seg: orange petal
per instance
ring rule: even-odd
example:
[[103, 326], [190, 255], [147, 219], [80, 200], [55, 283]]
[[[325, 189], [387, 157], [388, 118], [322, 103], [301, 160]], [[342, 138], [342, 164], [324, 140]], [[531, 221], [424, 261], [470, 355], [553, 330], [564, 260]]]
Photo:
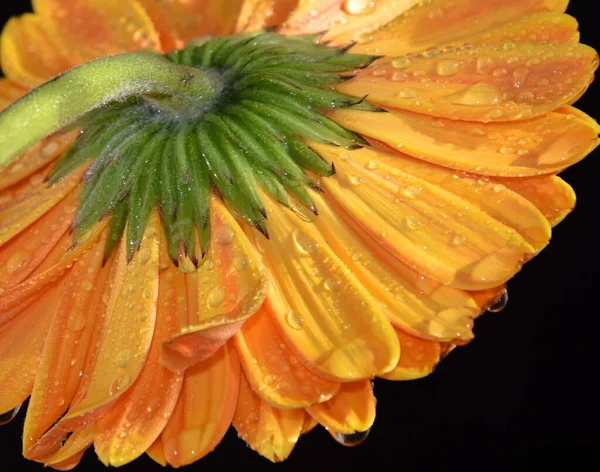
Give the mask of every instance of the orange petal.
[[27, 91], [27, 90], [15, 83], [3, 77], [0, 80], [0, 110], [4, 109], [4, 108], [24, 95]]
[[237, 20], [237, 24], [236, 31], [256, 31], [267, 28], [280, 25], [288, 16], [290, 12], [297, 4], [299, 0], [245, 0], [242, 5], [240, 14]]
[[390, 324], [367, 291], [335, 253], [315, 224], [300, 217], [288, 209], [265, 197], [269, 221], [270, 240], [265, 241], [262, 235], [255, 234], [255, 241], [268, 259], [273, 276], [272, 288], [267, 299], [268, 306], [286, 342], [293, 352], [312, 369], [328, 378], [345, 381], [370, 377], [389, 370], [397, 363], [399, 353], [397, 339]]
[[494, 179], [511, 190], [521, 195], [535, 205], [548, 220], [551, 226], [555, 226], [563, 220], [575, 207], [576, 199], [575, 193], [570, 185], [558, 176], [544, 176], [524, 179]]
[[30, 13], [11, 18], [6, 24], [0, 38], [0, 61], [2, 70], [9, 79], [27, 88], [34, 88], [66, 70], [74, 65], [69, 59], [60, 53], [52, 37], [47, 31], [43, 22], [39, 16]]
[[389, 146], [417, 158], [453, 169], [488, 175], [518, 177], [555, 173], [580, 161], [598, 145], [597, 132], [590, 124], [572, 115], [552, 112], [539, 117], [524, 121], [500, 123], [473, 123], [443, 119], [407, 112], [374, 113], [351, 110], [340, 110], [328, 114], [338, 123], [363, 135], [383, 142]]
[[401, 356], [396, 368], [380, 377], [390, 380], [412, 380], [421, 378], [430, 374], [440, 360], [441, 356], [441, 344], [438, 342], [419, 338], [411, 335], [397, 328], [396, 331], [401, 347]]
[[67, 149], [77, 136], [78, 130], [66, 133], [58, 133], [43, 140], [35, 145], [18, 158], [7, 165], [0, 175], [0, 189], [6, 188], [31, 175], [49, 164], [61, 155]]
[[182, 391], [174, 411], [162, 434], [161, 439], [166, 460], [172, 467], [178, 467], [192, 463], [200, 459], [213, 450], [223, 438], [231, 423], [238, 398], [240, 379], [240, 363], [234, 348], [228, 343], [221, 347], [211, 358], [187, 369]]
[[340, 159], [335, 151], [326, 153], [328, 146], [314, 146], [320, 153], [336, 164], [337, 174], [321, 183], [349, 217], [391, 254], [425, 276], [445, 285], [468, 290], [481, 290], [499, 285], [513, 276], [520, 268], [524, 260], [534, 254], [535, 250], [512, 228], [505, 225], [464, 199], [398, 168], [386, 168], [386, 163], [378, 162], [381, 171], [375, 172], [354, 156], [354, 152], [346, 152]]
[[[171, 264], [160, 275], [156, 325], [149, 353], [137, 380], [116, 402], [108, 413], [102, 416], [96, 423], [96, 432], [94, 438], [95, 451], [101, 461], [106, 465], [119, 466], [130, 462], [145, 452], [153, 443], [163, 430], [177, 402], [183, 381], [183, 374], [173, 372], [159, 364], [163, 342], [171, 337], [179, 327], [179, 320], [173, 315], [177, 309], [174, 297], [174, 273], [179, 271]], [[117, 361], [120, 368], [129, 362], [129, 352], [126, 356], [121, 356]]]
[[235, 336], [236, 347], [241, 359], [243, 368], [255, 392], [259, 394], [262, 399], [279, 408], [299, 408], [330, 399], [339, 390], [339, 383], [326, 380], [315, 375], [304, 367], [287, 346], [279, 333], [275, 322], [266, 308], [262, 308], [254, 316], [249, 319]]
[[88, 425], [88, 426], [73, 432], [59, 450], [59, 452], [45, 462], [45, 466], [49, 466], [58, 470], [69, 470], [78, 464], [85, 450], [92, 444], [94, 435], [94, 425]]
[[108, 55], [132, 51], [142, 48], [159, 48], [158, 37], [150, 18], [138, 1], [100, 0], [32, 0], [33, 9], [41, 19], [45, 29], [58, 46], [60, 52], [77, 64]]
[[578, 98], [592, 81], [594, 72], [598, 65], [598, 57], [593, 49], [585, 45], [569, 43], [520, 43], [507, 42], [474, 47], [469, 45], [456, 49], [452, 48], [436, 54], [429, 52], [395, 58], [387, 57], [376, 61], [366, 69], [357, 71], [355, 78], [337, 85], [337, 91], [361, 98], [367, 94], [370, 102], [387, 107], [403, 109], [434, 116], [471, 121], [509, 121], [534, 117], [551, 111], [565, 104], [570, 104]]
[[304, 416], [304, 420], [301, 433], [303, 435], [308, 433], [314, 429], [318, 424], [314, 418], [313, 418], [306, 412]]
[[281, 33], [289, 35], [319, 33], [327, 31], [321, 40], [335, 46], [348, 44], [357, 39], [363, 34], [374, 31], [402, 14], [418, 3], [418, 0], [332, 0], [328, 1], [308, 0], [300, 0], [296, 9], [284, 24]]
[[165, 457], [163, 449], [163, 444], [160, 435], [151, 446], [146, 450], [146, 454], [154, 461], [165, 468], [167, 465], [166, 457]]
[[239, 330], [244, 321], [258, 309], [266, 297], [268, 278], [260, 257], [234, 218], [219, 199], [213, 197], [211, 213], [211, 240], [208, 253], [197, 272], [197, 310], [190, 315], [189, 326], [184, 327], [171, 341], [165, 344], [163, 354], [163, 363], [173, 370], [181, 370], [200, 361], [208, 358]]
[[335, 432], [343, 434], [352, 434], [359, 432], [367, 431], [373, 424], [375, 419], [375, 406], [376, 402], [373, 392], [370, 380], [366, 379], [360, 381], [342, 384], [340, 390], [332, 399], [327, 402], [312, 406], [306, 409], [306, 410], [317, 422], [326, 428]]
[[1, 223], [0, 232], [0, 247], [12, 238], [24, 230], [46, 213], [72, 192], [79, 183], [85, 169], [80, 168], [53, 185], [40, 188], [38, 192], [27, 199], [19, 202], [0, 211], [0, 219]]
[[129, 264], [126, 261], [126, 244], [124, 238], [119, 248], [116, 273], [112, 282], [114, 288], [108, 301], [106, 315], [107, 319], [104, 336], [100, 343], [99, 350], [86, 393], [80, 401], [72, 407], [67, 415], [63, 420], [65, 428], [69, 429], [84, 426], [104, 413], [105, 407], [118, 399], [133, 383], [139, 375], [148, 354], [155, 326], [158, 290], [158, 264], [160, 223], [158, 215], [154, 211], [149, 220], [140, 247]]
[[237, 19], [243, 4], [245, 0], [197, 0], [175, 1], [149, 0], [138, 0], [152, 20], [158, 34], [162, 51], [165, 52], [170, 50], [183, 48], [187, 42], [193, 39], [210, 34], [215, 35], [224, 35], [233, 33], [236, 25]]
[[57, 451], [49, 451], [45, 448], [35, 448], [30, 453], [30, 449], [40, 438], [62, 415], [67, 409], [80, 383], [80, 373], [84, 365], [96, 319], [101, 303], [102, 290], [93, 290], [94, 287], [104, 287], [107, 269], [102, 270], [103, 252], [106, 234], [74, 264], [61, 285], [61, 293], [56, 305], [56, 313], [49, 328], [38, 368], [40, 372], [35, 381], [26, 417], [23, 436], [23, 454], [30, 459], [36, 459]]
[[237, 431], [239, 437], [243, 440], [256, 452], [273, 462], [285, 461], [293, 449], [302, 431], [304, 423], [304, 409], [279, 409], [271, 406], [254, 393], [246, 377], [242, 375], [241, 378], [239, 396], [233, 420], [233, 425]]
[[[522, 22], [525, 16], [535, 12], [564, 12], [569, 0], [487, 0], [483, 2], [479, 0], [456, 0], [452, 2], [445, 0], [433, 0], [425, 2], [420, 2], [408, 13], [398, 18], [377, 32], [359, 38], [359, 44], [353, 48], [351, 52], [382, 55], [397, 55], [420, 51], [450, 44], [460, 46], [466, 43], [474, 44], [471, 38], [487, 34], [494, 35], [494, 29], [511, 22], [515, 24]], [[532, 37], [526, 37], [527, 41]]]

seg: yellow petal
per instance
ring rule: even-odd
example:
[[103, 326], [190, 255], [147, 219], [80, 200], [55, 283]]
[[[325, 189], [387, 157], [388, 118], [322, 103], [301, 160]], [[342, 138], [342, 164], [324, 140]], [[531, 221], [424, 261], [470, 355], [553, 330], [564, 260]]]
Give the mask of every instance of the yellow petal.
[[430, 374], [440, 360], [441, 356], [441, 344], [438, 342], [419, 338], [411, 335], [397, 328], [396, 331], [401, 347], [401, 356], [396, 368], [380, 377], [390, 380], [412, 380], [421, 378]]
[[235, 337], [236, 346], [246, 375], [252, 386], [262, 399], [277, 407], [284, 408], [299, 408], [327, 400], [333, 396], [339, 388], [339, 383], [320, 378], [305, 368], [287, 346], [279, 333], [275, 322], [266, 308], [262, 308], [244, 324]]
[[309, 407], [306, 410], [317, 422], [326, 428], [335, 432], [343, 434], [352, 434], [359, 432], [367, 431], [373, 424], [375, 419], [375, 406], [376, 402], [373, 392], [370, 380], [366, 379], [360, 381], [342, 384], [340, 390], [332, 399], [327, 402]]
[[[514, 229], [503, 224], [462, 198], [397, 168], [389, 168], [383, 177], [353, 157], [353, 152], [345, 152], [346, 159], [338, 158], [333, 154], [326, 156], [334, 161], [337, 171], [335, 176], [322, 182], [323, 186], [343, 209], [346, 214], [391, 254], [422, 274], [445, 285], [468, 290], [481, 290], [499, 285], [513, 276], [520, 268], [525, 259], [532, 256], [536, 252]], [[383, 172], [387, 165], [380, 163]], [[417, 193], [411, 192], [412, 188], [419, 189]]]
[[86, 394], [78, 403], [73, 406], [63, 420], [66, 428], [80, 427], [99, 417], [104, 411], [105, 407], [118, 399], [137, 379], [147, 357], [155, 327], [156, 307], [158, 292], [158, 261], [160, 221], [155, 211], [150, 218], [139, 249], [128, 265], [126, 261], [125, 239], [120, 244], [115, 278], [112, 282], [118, 289], [113, 291], [107, 305], [107, 324]]
[[271, 406], [254, 393], [246, 377], [242, 374], [241, 378], [239, 396], [233, 420], [233, 425], [237, 431], [239, 437], [243, 440], [256, 452], [273, 462], [285, 461], [293, 449], [302, 431], [305, 413], [303, 409], [279, 409]]
[[[272, 289], [269, 293], [267, 304], [288, 346], [311, 369], [326, 377], [344, 381], [370, 377], [389, 370], [397, 363], [399, 353], [397, 339], [390, 324], [363, 286], [338, 257], [316, 225], [301, 218], [291, 211], [265, 197], [269, 221], [270, 240], [265, 241], [263, 236], [255, 232], [255, 239], [268, 260], [273, 276]], [[325, 282], [331, 282], [332, 289], [326, 288]]]
[[108, 55], [132, 51], [142, 48], [159, 48], [158, 37], [150, 18], [142, 6], [135, 0], [126, 1], [114, 0], [32, 0], [33, 9], [39, 16], [47, 32], [59, 48], [60, 52], [77, 64]]
[[16, 83], [2, 77], [0, 80], [0, 110], [4, 109], [4, 108], [12, 103], [25, 94], [27, 90]]
[[380, 30], [359, 38], [360, 43], [351, 50], [358, 53], [385, 55], [397, 55], [420, 51], [450, 44], [461, 46], [466, 43], [473, 44], [471, 38], [484, 34], [493, 34], [494, 29], [510, 23], [520, 23], [522, 18], [535, 12], [554, 12], [561, 13], [565, 11], [569, 0], [487, 0], [483, 2], [479, 0], [457, 0], [450, 2], [446, 0], [433, 0], [425, 2], [420, 2], [408, 13], [398, 18]]
[[[95, 450], [98, 457], [105, 465], [119, 466], [130, 462], [145, 452], [154, 442], [163, 430], [177, 402], [183, 381], [183, 375], [172, 371], [159, 364], [163, 342], [171, 337], [179, 327], [179, 321], [174, 314], [177, 308], [174, 298], [175, 273], [179, 270], [171, 264], [168, 268], [160, 273], [156, 325], [149, 354], [137, 380], [116, 402], [108, 413], [102, 416], [96, 423], [94, 440]], [[130, 353], [117, 359], [120, 368], [129, 362]]]
[[487, 122], [526, 119], [549, 112], [565, 104], [570, 104], [578, 98], [592, 81], [594, 72], [598, 65], [598, 57], [593, 49], [582, 44], [548, 42], [532, 43], [505, 42], [474, 47], [467, 46], [445, 50], [436, 54], [427, 51], [419, 55], [381, 58], [370, 66], [356, 72], [356, 77], [337, 85], [337, 91], [358, 97], [368, 96], [368, 101], [382, 106], [453, 119]]
[[188, 324], [164, 346], [163, 363], [173, 370], [182, 370], [195, 363], [208, 358], [239, 330], [244, 321], [258, 309], [266, 296], [267, 290], [268, 276], [259, 256], [233, 216], [217, 198], [213, 198], [211, 204], [211, 240], [205, 260], [199, 268], [195, 276], [197, 287], [193, 293], [197, 294], [197, 308], [190, 316]]
[[554, 173], [562, 170], [578, 162], [591, 152], [598, 144], [597, 133], [593, 126], [576, 117], [554, 112], [526, 121], [499, 123], [473, 123], [438, 118], [406, 112], [374, 113], [351, 110], [339, 110], [328, 114], [337, 122], [346, 127], [419, 159], [453, 169], [493, 176], [520, 177]]
[[222, 346], [212, 357], [186, 370], [182, 391], [174, 411], [162, 434], [161, 439], [166, 460], [172, 467], [178, 467], [192, 463], [200, 459], [213, 450], [223, 438], [231, 423], [238, 398], [240, 379], [240, 365], [235, 349], [229, 343]]

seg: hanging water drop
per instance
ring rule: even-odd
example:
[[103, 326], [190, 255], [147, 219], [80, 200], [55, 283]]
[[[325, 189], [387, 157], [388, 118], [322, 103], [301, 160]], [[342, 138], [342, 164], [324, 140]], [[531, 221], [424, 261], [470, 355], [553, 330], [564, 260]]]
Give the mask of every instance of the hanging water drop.
[[350, 447], [357, 446], [364, 442], [368, 436], [370, 432], [370, 428], [365, 431], [352, 433], [353, 434], [344, 434], [337, 432], [332, 432], [334, 439], [339, 443], [345, 446]]
[[506, 289], [499, 298], [490, 305], [487, 309], [487, 311], [494, 313], [500, 312], [501, 311], [507, 306], [508, 300], [508, 293]]
[[16, 406], [14, 409], [4, 413], [0, 414], [0, 426], [5, 425], [9, 423], [15, 418], [18, 413], [20, 409], [21, 405]]

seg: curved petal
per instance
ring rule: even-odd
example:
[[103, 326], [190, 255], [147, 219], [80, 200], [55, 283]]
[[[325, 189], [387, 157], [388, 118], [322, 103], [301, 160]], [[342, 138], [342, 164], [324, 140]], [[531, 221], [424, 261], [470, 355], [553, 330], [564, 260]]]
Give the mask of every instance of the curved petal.
[[0, 78], [0, 110], [1, 110], [24, 95], [28, 91], [16, 83], [4, 77]]
[[[261, 235], [255, 233], [255, 241], [268, 260], [273, 276], [272, 288], [267, 299], [267, 304], [287, 344], [297, 356], [320, 375], [336, 380], [346, 381], [373, 376], [391, 369], [397, 362], [399, 353], [397, 339], [389, 322], [362, 285], [337, 256], [315, 224], [301, 218], [290, 210], [264, 197], [269, 218], [270, 241], [264, 242]], [[331, 280], [333, 285], [330, 290], [323, 284]]]
[[426, 52], [422, 54], [397, 57], [387, 57], [377, 60], [370, 66], [356, 72], [356, 77], [335, 86], [338, 91], [356, 97], [368, 96], [369, 102], [386, 107], [402, 109], [419, 113], [452, 119], [483, 122], [528, 119], [551, 111], [563, 105], [572, 103], [579, 98], [593, 79], [594, 72], [598, 66], [598, 56], [592, 48], [580, 44], [551, 42], [529, 43], [514, 43], [509, 41], [501, 44], [492, 44], [473, 47], [468, 45], [458, 48], [452, 48], [436, 53]]
[[360, 381], [343, 384], [340, 390], [332, 399], [327, 402], [312, 406], [305, 410], [320, 424], [331, 431], [343, 434], [352, 434], [359, 432], [367, 431], [373, 424], [375, 419], [375, 408], [376, 402], [370, 380], [366, 379]]
[[375, 113], [352, 110], [340, 110], [329, 113], [330, 117], [343, 126], [386, 144], [392, 148], [428, 162], [453, 169], [493, 176], [520, 177], [556, 173], [580, 161], [598, 145], [597, 131], [586, 122], [572, 115], [552, 112], [530, 120], [504, 123], [474, 123], [444, 119], [406, 112]]
[[93, 443], [94, 429], [94, 425], [89, 425], [81, 429], [78, 429], [72, 433], [57, 453], [46, 461], [44, 465], [59, 470], [69, 470], [77, 465], [86, 449]]
[[235, 336], [236, 347], [239, 354], [245, 373], [253, 388], [263, 400], [279, 408], [300, 408], [330, 399], [339, 390], [339, 383], [320, 378], [305, 368], [287, 346], [278, 331], [275, 322], [266, 308], [261, 308], [254, 316], [249, 319]]
[[[170, 264], [168, 268], [160, 273], [156, 324], [149, 353], [137, 381], [116, 402], [108, 413], [102, 416], [95, 424], [94, 442], [96, 454], [105, 465], [119, 466], [130, 462], [140, 456], [153, 444], [165, 427], [174, 409], [179, 397], [183, 380], [183, 374], [174, 372], [159, 364], [163, 342], [169, 339], [179, 328], [179, 320], [173, 315], [177, 309], [174, 284], [177, 268]], [[119, 367], [129, 362], [129, 357], [123, 356], [118, 359]]]
[[182, 370], [195, 363], [208, 358], [239, 330], [245, 320], [255, 312], [263, 302], [267, 292], [268, 275], [257, 252], [252, 246], [236, 220], [219, 200], [213, 196], [211, 215], [211, 239], [208, 252], [196, 275], [197, 285], [194, 295], [197, 296], [197, 309], [190, 313], [188, 324], [164, 346], [162, 362], [173, 370]]
[[519, 23], [522, 18], [535, 12], [550, 12], [561, 13], [565, 11], [569, 0], [483, 0], [433, 0], [425, 2], [419, 2], [409, 13], [398, 18], [380, 30], [359, 38], [359, 44], [353, 48], [351, 52], [384, 55], [397, 55], [410, 53], [451, 44], [459, 46], [467, 42], [473, 45], [472, 38], [482, 34], [494, 34], [493, 30], [510, 22]]
[[237, 431], [239, 437], [247, 443], [256, 452], [273, 462], [279, 462], [285, 460], [292, 451], [302, 431], [305, 413], [303, 409], [279, 409], [271, 406], [254, 393], [246, 377], [242, 374], [240, 385], [239, 396], [233, 420], [233, 425]]
[[[110, 404], [119, 398], [132, 384], [138, 378], [148, 354], [155, 326], [158, 290], [158, 262], [160, 221], [155, 211], [149, 219], [140, 247], [129, 264], [125, 260], [126, 242], [124, 238], [120, 244], [115, 279], [111, 282], [119, 288], [112, 291], [107, 304], [105, 333], [102, 339], [86, 393], [80, 401], [73, 405], [64, 419], [64, 427], [70, 429], [83, 426], [100, 416]], [[122, 283], [117, 283], [122, 277]]]
[[[353, 152], [345, 152], [345, 159], [329, 154], [338, 172], [333, 178], [323, 180], [322, 184], [348, 216], [390, 253], [423, 275], [445, 285], [468, 290], [481, 290], [499, 285], [513, 276], [520, 268], [525, 259], [535, 254], [535, 250], [515, 230], [495, 219], [464, 199], [398, 168], [391, 168], [382, 176], [353, 157]], [[379, 163], [380, 167], [385, 168], [385, 164]]]
[[397, 328], [396, 331], [401, 347], [401, 357], [396, 367], [391, 371], [382, 375], [381, 377], [388, 380], [412, 380], [424, 377], [431, 373], [441, 358], [441, 343], [435, 341], [427, 340], [413, 336]]
[[234, 348], [228, 342], [208, 359], [186, 370], [182, 391], [174, 411], [161, 436], [165, 458], [171, 466], [178, 467], [192, 463], [200, 459], [210, 452], [219, 444], [232, 422], [237, 401], [240, 382], [240, 364]]
[[47, 33], [58, 46], [60, 52], [77, 64], [108, 55], [132, 51], [142, 48], [159, 48], [158, 37], [150, 18], [137, 0], [122, 1], [118, 0], [32, 0], [33, 9], [38, 14]]
[[159, 436], [151, 446], [146, 450], [146, 454], [155, 462], [164, 467], [166, 467], [167, 463], [165, 455], [163, 450], [163, 446], [161, 437]]

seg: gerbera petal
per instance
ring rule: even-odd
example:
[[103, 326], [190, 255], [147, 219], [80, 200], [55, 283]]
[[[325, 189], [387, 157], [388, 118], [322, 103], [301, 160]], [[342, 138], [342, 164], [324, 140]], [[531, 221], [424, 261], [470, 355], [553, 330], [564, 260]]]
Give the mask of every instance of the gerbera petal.
[[366, 431], [372, 426], [375, 419], [375, 408], [376, 402], [370, 380], [366, 379], [360, 381], [342, 384], [338, 393], [329, 401], [307, 408], [306, 411], [320, 424], [332, 432], [344, 434], [351, 434]]
[[231, 424], [238, 399], [240, 379], [240, 366], [238, 357], [232, 345], [227, 343], [208, 359], [186, 370], [183, 387], [175, 409], [161, 436], [164, 454], [168, 463], [175, 468], [192, 463], [200, 459], [213, 450], [220, 442]]
[[303, 435], [308, 433], [314, 429], [318, 424], [316, 420], [306, 412], [305, 412], [303, 425], [302, 428], [301, 434]]
[[58, 46], [60, 52], [77, 64], [108, 55], [132, 51], [142, 48], [158, 48], [158, 37], [150, 18], [137, 0], [122, 1], [114, 0], [32, 0], [33, 8], [42, 21], [45, 29]]
[[121, 396], [137, 379], [147, 357], [154, 331], [156, 314], [156, 304], [158, 293], [158, 262], [160, 225], [158, 216], [155, 212], [151, 215], [140, 246], [129, 265], [126, 261], [126, 242], [124, 238], [120, 245], [115, 278], [112, 282], [119, 288], [112, 291], [106, 314], [107, 318], [105, 333], [100, 345], [96, 363], [85, 395], [82, 400], [71, 408], [64, 421], [71, 428], [83, 426], [103, 413], [105, 407]]
[[430, 374], [440, 360], [441, 356], [441, 344], [438, 342], [424, 339], [413, 336], [397, 328], [396, 331], [401, 347], [401, 357], [396, 367], [391, 371], [382, 375], [381, 377], [390, 380], [411, 380], [421, 378]]
[[62, 415], [67, 409], [80, 383], [80, 373], [84, 365], [95, 323], [95, 316], [99, 309], [101, 302], [102, 290], [92, 291], [94, 287], [104, 287], [107, 270], [102, 270], [103, 252], [106, 236], [97, 241], [94, 246], [77, 260], [62, 284], [61, 294], [57, 302], [55, 314], [47, 334], [38, 369], [39, 373], [34, 384], [25, 422], [23, 438], [23, 454], [32, 460], [55, 452], [41, 447], [29, 452], [31, 448], [40, 438]]
[[296, 8], [284, 24], [281, 30], [283, 34], [289, 35], [319, 33], [326, 31], [322, 39], [336, 46], [348, 44], [359, 38], [361, 34], [373, 31], [401, 15], [419, 2], [419, 0], [331, 0], [323, 2], [316, 0], [300, 0]]
[[[149, 354], [137, 380], [116, 402], [108, 413], [104, 415], [96, 422], [94, 441], [96, 454], [105, 465], [119, 466], [130, 462], [145, 452], [153, 443], [163, 430], [177, 402], [183, 381], [183, 373], [176, 373], [159, 364], [163, 343], [173, 335], [179, 327], [179, 321], [176, 316], [172, 316], [176, 308], [174, 297], [174, 285], [176, 268], [171, 265], [160, 273], [156, 325]], [[129, 353], [117, 360], [121, 369], [129, 360]]]
[[285, 461], [293, 449], [302, 431], [305, 413], [303, 409], [281, 409], [273, 407], [260, 398], [252, 389], [246, 377], [242, 374], [240, 385], [239, 396], [233, 420], [233, 425], [238, 432], [238, 436], [248, 444], [252, 449], [273, 462]]
[[418, 55], [381, 58], [367, 68], [357, 72], [355, 78], [338, 84], [336, 88], [339, 92], [358, 97], [367, 95], [370, 102], [383, 106], [402, 109], [441, 117], [471, 121], [507, 121], [531, 118], [551, 111], [562, 105], [574, 102], [588, 86], [598, 65], [598, 56], [592, 48], [581, 44], [548, 42], [540, 43], [521, 43], [506, 42], [473, 47], [469, 45], [432, 54], [428, 52]]
[[487, 175], [518, 177], [555, 173], [581, 160], [598, 145], [597, 130], [588, 123], [572, 115], [552, 112], [526, 121], [499, 123], [476, 123], [437, 118], [430, 116], [406, 112], [374, 113], [351, 110], [338, 110], [328, 115], [340, 124], [366, 136], [383, 142], [389, 146], [417, 158], [453, 169]]
[[479, 0], [433, 0], [419, 3], [407, 14], [403, 15], [376, 32], [358, 39], [363, 43], [355, 46], [352, 51], [358, 53], [389, 55], [406, 54], [451, 44], [459, 46], [466, 43], [473, 44], [471, 38], [483, 34], [493, 34], [494, 29], [511, 22], [514, 24], [522, 22], [522, 17], [537, 12], [550, 12], [561, 13], [565, 11], [569, 0], [487, 0], [483, 2]]
[[244, 0], [237, 22], [236, 31], [255, 31], [279, 25], [287, 18], [290, 12], [297, 4], [299, 0]]
[[6, 24], [0, 38], [0, 63], [4, 74], [11, 80], [25, 87], [33, 88], [75, 65], [59, 52], [40, 17], [33, 14], [26, 14], [19, 17], [13, 17]]
[[191, 40], [208, 34], [217, 35], [224, 35], [233, 33], [235, 28], [237, 19], [243, 4], [245, 0], [197, 0], [175, 1], [151, 0], [138, 0], [150, 17], [159, 37], [162, 51], [168, 51], [172, 49], [181, 49]]
[[45, 466], [49, 466], [58, 470], [69, 470], [78, 464], [85, 450], [93, 443], [94, 431], [94, 424], [89, 425], [74, 431], [65, 442], [57, 453], [45, 462]]
[[146, 450], [146, 454], [154, 461], [160, 465], [166, 468], [167, 463], [163, 448], [163, 444], [160, 435], [151, 446]]
[[296, 408], [305, 407], [318, 402], [326, 401], [334, 395], [339, 388], [339, 383], [320, 378], [305, 368], [287, 346], [279, 333], [276, 325], [270, 313], [263, 307], [254, 316], [249, 319], [235, 336], [236, 347], [240, 356], [246, 375], [252, 386], [254, 391], [258, 393], [262, 399], [280, 408]]
[[254, 234], [257, 243], [268, 259], [270, 269], [274, 276], [267, 303], [280, 331], [293, 352], [306, 362], [308, 367], [327, 377], [344, 380], [370, 377], [391, 369], [397, 362], [399, 351], [396, 337], [391, 326], [370, 295], [334, 252], [327, 240], [314, 223], [304, 220], [290, 210], [265, 198], [270, 224], [270, 241], [264, 241], [263, 235]]
[[25, 94], [28, 91], [14, 82], [2, 77], [0, 80], [0, 110], [4, 109], [7, 106]]
[[[446, 285], [468, 290], [480, 290], [496, 286], [506, 281], [518, 271], [525, 259], [536, 252], [515, 230], [497, 220], [462, 198], [397, 168], [391, 169], [383, 177], [353, 157], [349, 151], [345, 159], [329, 154], [339, 172], [333, 178], [325, 179], [322, 184], [340, 206], [354, 221], [383, 247], [396, 257], [425, 276]], [[413, 188], [419, 190], [411, 196]]]
[[233, 216], [217, 198], [213, 197], [211, 215], [211, 240], [205, 260], [199, 268], [196, 276], [197, 310], [190, 314], [189, 325], [184, 327], [171, 341], [165, 344], [163, 354], [163, 363], [175, 370], [181, 370], [209, 357], [237, 332], [245, 320], [259, 308], [266, 296], [268, 277], [260, 257]]

